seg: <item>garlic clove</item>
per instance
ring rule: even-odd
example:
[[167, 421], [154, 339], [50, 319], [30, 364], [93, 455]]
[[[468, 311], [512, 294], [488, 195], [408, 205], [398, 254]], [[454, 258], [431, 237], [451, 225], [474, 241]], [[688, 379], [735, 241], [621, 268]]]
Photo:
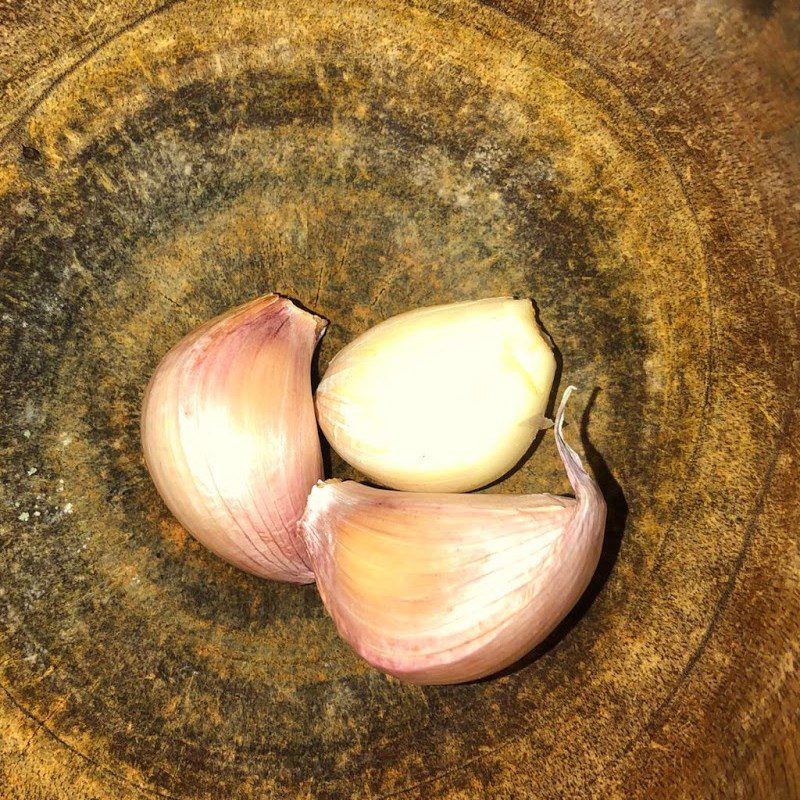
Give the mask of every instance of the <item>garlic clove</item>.
[[322, 481], [312, 490], [301, 525], [321, 596], [342, 637], [370, 664], [411, 684], [445, 684], [476, 680], [510, 665], [543, 640], [570, 610], [586, 588], [599, 560], [607, 507], [598, 486], [585, 471], [577, 454], [562, 440], [564, 407], [572, 387], [565, 392], [556, 419], [555, 439], [576, 498], [549, 495], [463, 495], [395, 492], [368, 487], [354, 482]]
[[221, 315], [192, 332], [167, 353], [153, 375], [143, 400], [141, 432], [145, 461], [160, 495], [179, 522], [198, 540], [222, 558], [258, 576], [302, 583], [314, 581], [305, 547], [295, 528], [313, 484], [323, 476], [321, 452], [313, 405], [310, 371], [312, 355], [327, 323], [283, 297], [269, 294]]
[[406, 491], [463, 492], [483, 486], [505, 474], [522, 458], [540, 428], [549, 426], [544, 416], [556, 367], [552, 348], [537, 324], [531, 301], [494, 298], [419, 309], [388, 319], [358, 337], [334, 357], [316, 392], [316, 406], [320, 426], [331, 445], [344, 459], [378, 483]]

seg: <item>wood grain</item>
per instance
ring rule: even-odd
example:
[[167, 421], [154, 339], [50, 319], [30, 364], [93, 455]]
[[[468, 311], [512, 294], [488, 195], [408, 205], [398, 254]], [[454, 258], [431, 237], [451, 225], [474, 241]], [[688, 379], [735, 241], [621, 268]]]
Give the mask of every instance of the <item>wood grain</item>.
[[[0, 6], [3, 99], [0, 103], [0, 381], [4, 412], [0, 421], [0, 784], [9, 798], [588, 798], [800, 798], [800, 704], [797, 668], [800, 586], [797, 392], [800, 385], [800, 8], [790, 0], [705, 0], [701, 3], [530, 0], [301, 3], [295, 1], [30, 2]], [[570, 425], [611, 507], [602, 565], [581, 604], [545, 645], [501, 676], [464, 687], [407, 687], [369, 670], [338, 640], [313, 588], [259, 582], [214, 559], [181, 530], [160, 502], [143, 467], [137, 413], [148, 375], [165, 351], [200, 320], [271, 289], [289, 293], [332, 320], [318, 366], [371, 323], [416, 305], [500, 294], [531, 296], [559, 349], [560, 381], [580, 384], [585, 408]], [[550, 436], [545, 436], [517, 472], [489, 491], [567, 491]], [[331, 474], [354, 474], [333, 456]]]

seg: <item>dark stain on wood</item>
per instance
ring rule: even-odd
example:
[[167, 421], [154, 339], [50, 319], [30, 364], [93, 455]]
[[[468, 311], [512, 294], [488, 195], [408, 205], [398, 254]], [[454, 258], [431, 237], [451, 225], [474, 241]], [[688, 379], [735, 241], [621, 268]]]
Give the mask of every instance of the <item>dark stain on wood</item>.
[[772, 17], [776, 9], [776, 0], [745, 0], [745, 6], [746, 10], [765, 19]]

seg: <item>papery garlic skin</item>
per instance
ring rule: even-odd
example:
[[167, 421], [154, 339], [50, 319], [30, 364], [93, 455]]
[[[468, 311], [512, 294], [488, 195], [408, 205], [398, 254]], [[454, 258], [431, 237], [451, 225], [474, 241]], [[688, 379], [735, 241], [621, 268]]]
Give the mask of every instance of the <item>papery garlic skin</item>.
[[333, 448], [352, 465], [377, 482], [398, 489], [423, 492], [465, 492], [487, 484], [509, 471], [528, 450], [538, 430], [547, 424], [544, 416], [556, 367], [552, 347], [539, 328], [530, 300], [494, 298], [419, 309], [388, 319], [358, 337], [334, 357], [316, 392], [316, 407], [321, 428]]
[[576, 499], [545, 494], [521, 496], [406, 493], [371, 488], [354, 482], [321, 482], [312, 491], [300, 528], [305, 538], [322, 598], [342, 637], [372, 666], [413, 684], [449, 684], [479, 679], [510, 665], [542, 641], [566, 615], [584, 591], [596, 567], [602, 545], [607, 506], [598, 487], [562, 436], [563, 412], [567, 391], [558, 412], [555, 430], [557, 444]]
[[158, 491], [175, 517], [194, 537], [220, 557], [253, 574], [266, 578], [303, 583], [314, 581], [304, 544], [295, 530], [311, 488], [324, 474], [312, 396], [310, 371], [313, 352], [328, 323], [277, 295], [266, 295], [217, 317], [187, 336], [167, 353], [152, 377], [143, 401], [141, 432], [145, 461]]

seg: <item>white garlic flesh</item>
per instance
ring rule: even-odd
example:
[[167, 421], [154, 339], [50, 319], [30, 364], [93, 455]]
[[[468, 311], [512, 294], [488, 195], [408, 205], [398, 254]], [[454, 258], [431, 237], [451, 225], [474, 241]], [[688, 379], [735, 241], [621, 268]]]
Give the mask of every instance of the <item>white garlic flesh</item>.
[[140, 425], [146, 464], [158, 491], [175, 517], [194, 537], [220, 557], [260, 577], [304, 583], [314, 580], [305, 546], [295, 530], [311, 488], [324, 474], [312, 398], [310, 368], [314, 350], [327, 323], [279, 295], [266, 295], [216, 318], [188, 335], [167, 353], [156, 369], [145, 394]]
[[371, 665], [406, 682], [424, 684], [449, 684], [479, 679], [510, 665], [543, 640], [571, 609], [586, 588], [599, 560], [607, 509], [599, 487], [585, 471], [577, 454], [563, 441], [562, 430], [566, 391], [556, 419], [555, 440], [576, 498], [547, 494], [522, 496], [407, 493], [372, 488], [353, 482], [322, 482], [313, 489], [300, 524], [325, 605], [342, 637]]
[[316, 407], [320, 426], [332, 447], [348, 462], [380, 484], [402, 490], [421, 492], [465, 492], [487, 484], [507, 473], [527, 452], [538, 430], [548, 425], [545, 414], [556, 366], [551, 345], [538, 326], [531, 301], [508, 298], [494, 298], [419, 309], [390, 318], [362, 334], [333, 358], [316, 392]]

